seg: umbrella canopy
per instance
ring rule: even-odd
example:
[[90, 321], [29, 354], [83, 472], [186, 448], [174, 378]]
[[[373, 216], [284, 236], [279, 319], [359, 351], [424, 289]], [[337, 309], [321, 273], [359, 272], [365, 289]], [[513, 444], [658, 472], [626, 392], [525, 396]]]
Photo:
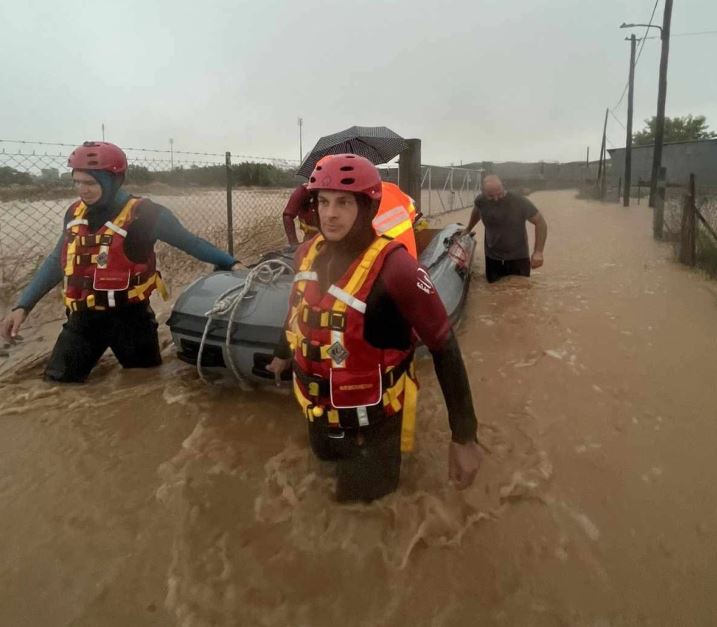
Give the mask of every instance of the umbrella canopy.
[[297, 175], [309, 178], [317, 162], [325, 155], [348, 153], [359, 155], [368, 159], [376, 165], [386, 163], [408, 147], [408, 145], [402, 137], [386, 127], [362, 127], [354, 126], [337, 133], [320, 138], [314, 147], [297, 170]]

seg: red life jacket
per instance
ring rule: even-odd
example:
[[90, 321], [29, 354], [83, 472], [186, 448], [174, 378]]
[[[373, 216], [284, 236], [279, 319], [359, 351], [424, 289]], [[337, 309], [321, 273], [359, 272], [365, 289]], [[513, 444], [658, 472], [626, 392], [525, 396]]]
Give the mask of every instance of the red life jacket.
[[124, 246], [127, 229], [136, 217], [136, 210], [141, 198], [131, 198], [113, 220], [107, 222], [96, 232], [91, 234], [86, 218], [87, 206], [81, 201], [74, 202], [68, 210], [64, 244], [61, 253], [61, 262], [64, 272], [64, 305], [72, 311], [91, 309], [103, 310], [122, 305], [146, 300], [155, 288], [166, 298], [166, 289], [156, 268], [156, 260], [153, 250], [145, 262], [136, 264], [125, 255]]
[[290, 303], [291, 307], [286, 335], [294, 354], [294, 393], [305, 415], [311, 421], [326, 414], [329, 427], [355, 428], [368, 425], [403, 410], [402, 450], [407, 451], [412, 449], [417, 393], [417, 384], [413, 364], [413, 346], [406, 350], [375, 348], [364, 339], [366, 301], [389, 253], [402, 244], [385, 237], [378, 237], [362, 256], [356, 259], [341, 278], [324, 293], [320, 292], [317, 275], [312, 266], [325, 239], [320, 234], [314, 240], [300, 263], [299, 271], [295, 276]]

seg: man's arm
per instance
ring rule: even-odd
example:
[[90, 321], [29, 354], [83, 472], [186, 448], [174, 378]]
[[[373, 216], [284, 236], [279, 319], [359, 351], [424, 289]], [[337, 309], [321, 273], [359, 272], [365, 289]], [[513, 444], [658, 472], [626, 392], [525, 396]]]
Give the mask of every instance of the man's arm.
[[404, 249], [398, 249], [387, 258], [380, 276], [389, 294], [402, 316], [408, 321], [431, 352], [436, 373], [447, 408], [452, 437], [448, 453], [448, 477], [460, 490], [472, 485], [481, 463], [481, 454], [477, 441], [477, 422], [469, 383], [464, 363], [444, 307], [427, 274]]
[[472, 212], [469, 221], [468, 226], [464, 229], [463, 233], [466, 234], [470, 233], [480, 220], [481, 218], [480, 210], [478, 204], [478, 198], [476, 198]]
[[443, 304], [434, 288], [426, 271], [402, 248], [389, 255], [380, 276], [388, 295], [395, 304], [402, 317], [411, 325], [433, 356], [434, 366], [446, 403], [453, 441], [462, 444], [475, 441], [477, 425], [470, 387], [462, 357]]
[[299, 243], [295, 226], [295, 220], [298, 216], [302, 206], [306, 201], [309, 194], [308, 190], [303, 185], [299, 185], [292, 193], [288, 200], [282, 216], [283, 220], [283, 225], [290, 245], [295, 245]]
[[292, 246], [297, 245], [299, 242], [296, 232], [295, 223], [294, 218], [287, 214], [285, 212], [282, 217], [284, 229], [289, 243]]
[[47, 256], [29, 284], [22, 293], [16, 305], [5, 317], [0, 323], [0, 335], [4, 340], [12, 343], [17, 336], [28, 314], [42, 297], [46, 295], [51, 289], [61, 282], [64, 274], [60, 264], [61, 252], [65, 235], [61, 235], [53, 251]]
[[547, 222], [539, 211], [527, 219], [528, 221], [535, 225], [535, 240], [534, 251], [531, 260], [531, 268], [537, 268], [543, 265], [543, 253], [547, 237], [548, 229]]
[[167, 243], [179, 249], [197, 259], [211, 264], [220, 269], [229, 269], [238, 262], [234, 257], [216, 247], [207, 241], [192, 233], [185, 228], [171, 211], [164, 207], [160, 206], [160, 212], [157, 219], [155, 233], [156, 239]]
[[14, 309], [21, 308], [28, 312], [32, 310], [37, 303], [53, 288], [61, 282], [63, 277], [63, 271], [60, 260], [64, 237], [64, 233], [58, 240], [53, 250], [46, 258], [30, 282], [22, 293]]

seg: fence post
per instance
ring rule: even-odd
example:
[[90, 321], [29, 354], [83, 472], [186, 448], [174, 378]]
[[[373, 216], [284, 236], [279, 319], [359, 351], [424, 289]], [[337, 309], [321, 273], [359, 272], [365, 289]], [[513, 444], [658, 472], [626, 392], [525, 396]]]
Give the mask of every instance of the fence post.
[[637, 202], [638, 206], [640, 205], [641, 197], [641, 188], [642, 190], [641, 180], [638, 180], [637, 198]]
[[227, 249], [229, 254], [233, 256], [234, 254], [233, 231], [233, 210], [232, 187], [232, 178], [231, 153], [227, 151], [225, 154], [226, 176], [226, 199], [227, 221]]
[[400, 155], [398, 172], [400, 188], [413, 199], [417, 210], [421, 210], [421, 139], [406, 139], [408, 146]]
[[684, 197], [682, 220], [680, 251], [680, 262], [687, 265], [694, 266], [696, 262], [696, 236], [695, 195], [695, 176], [691, 172], [690, 176], [688, 193]]
[[662, 165], [658, 171], [657, 188], [657, 192], [655, 200], [655, 205], [653, 211], [653, 238], [659, 240], [663, 239], [664, 213], [664, 208], [666, 188], [666, 168]]
[[622, 177], [620, 177], [618, 182], [617, 195], [617, 201], [618, 203], [621, 199], [622, 185]]

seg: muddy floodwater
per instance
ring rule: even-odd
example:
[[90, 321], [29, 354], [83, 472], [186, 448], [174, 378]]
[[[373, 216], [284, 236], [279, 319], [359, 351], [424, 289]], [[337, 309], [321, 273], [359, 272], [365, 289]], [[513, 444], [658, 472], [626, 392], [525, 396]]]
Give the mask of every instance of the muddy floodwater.
[[[474, 487], [459, 493], [447, 483], [448, 428], [445, 408], [429, 358], [418, 364], [421, 382], [416, 453], [405, 457], [399, 492], [370, 505], [339, 506], [332, 501], [332, 465], [314, 460], [306, 443], [305, 426], [290, 397], [280, 391], [245, 392], [201, 384], [192, 368], [176, 360], [166, 327], [162, 335], [165, 364], [155, 372], [124, 371], [107, 355], [85, 386], [53, 386], [40, 381], [41, 364], [57, 332], [57, 322], [27, 328], [24, 343], [0, 362], [0, 625], [12, 627], [63, 626], [295, 626], [299, 627], [519, 625], [548, 626], [717, 625], [717, 285], [672, 263], [668, 246], [652, 242], [648, 209], [582, 201], [567, 192], [537, 192], [531, 196], [550, 223], [545, 265], [529, 279], [514, 277], [489, 286], [482, 277], [481, 245], [465, 313], [458, 331], [478, 413], [480, 438], [489, 449]], [[443, 220], [467, 220], [465, 211]]]

